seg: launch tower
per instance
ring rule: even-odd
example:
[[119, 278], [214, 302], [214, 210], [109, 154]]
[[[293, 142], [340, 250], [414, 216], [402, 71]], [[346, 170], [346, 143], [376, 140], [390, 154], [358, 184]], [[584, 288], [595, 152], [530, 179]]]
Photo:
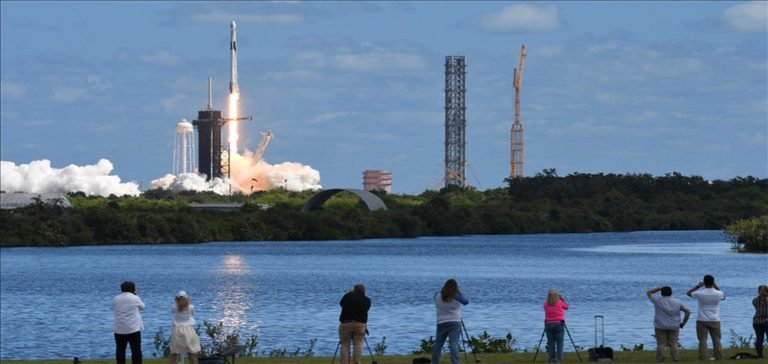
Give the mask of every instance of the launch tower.
[[446, 188], [451, 185], [462, 187], [466, 186], [465, 172], [466, 166], [466, 157], [465, 153], [466, 137], [466, 65], [464, 56], [446, 56], [445, 67], [445, 174], [444, 179]]
[[520, 99], [521, 84], [526, 53], [526, 47], [522, 44], [519, 60], [518, 67], [514, 69], [514, 78], [513, 85], [515, 90], [514, 117], [514, 121], [511, 128], [510, 151], [510, 178], [524, 177], [524, 129], [520, 119], [521, 110]]
[[193, 125], [198, 129], [198, 163], [199, 173], [207, 175], [207, 180], [222, 177], [222, 152], [221, 129], [224, 122], [221, 115], [221, 110], [212, 110], [212, 101], [211, 78], [209, 78], [208, 87], [208, 104], [206, 109], [198, 111], [197, 119], [193, 121]]

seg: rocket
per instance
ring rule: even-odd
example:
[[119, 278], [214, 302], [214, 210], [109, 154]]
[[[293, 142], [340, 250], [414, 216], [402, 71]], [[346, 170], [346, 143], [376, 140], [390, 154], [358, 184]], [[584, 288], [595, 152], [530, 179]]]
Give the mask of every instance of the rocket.
[[232, 20], [230, 30], [231, 37], [230, 44], [230, 57], [231, 75], [229, 87], [230, 91], [230, 94], [239, 94], [239, 88], [237, 78], [237, 51], [236, 28], [236, 22]]

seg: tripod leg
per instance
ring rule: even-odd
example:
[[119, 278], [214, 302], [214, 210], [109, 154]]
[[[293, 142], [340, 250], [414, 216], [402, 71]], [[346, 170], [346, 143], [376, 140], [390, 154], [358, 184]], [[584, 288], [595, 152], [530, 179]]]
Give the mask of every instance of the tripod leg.
[[563, 325], [576, 352], [578, 358], [581, 363], [582, 361], [582, 359], [577, 348], [573, 339], [565, 323], [563, 323]]
[[465, 325], [463, 319], [461, 319], [461, 324], [465, 334], [466, 334], [467, 342], [469, 343], [470, 347], [472, 350], [473, 356], [475, 360], [475, 363], [480, 363], [480, 361], [477, 357], [475, 350], [470, 339], [470, 337], [467, 330]]
[[337, 344], [337, 346], [332, 359], [331, 364], [333, 364], [335, 363], [335, 359], [340, 347], [341, 342], [340, 340]]
[[541, 344], [543, 341], [544, 336], [546, 332], [546, 327], [542, 332], [542, 334], [539, 342], [536, 348], [536, 351], [533, 360], [533, 362], [535, 362], [538, 354], [539, 353]]
[[461, 330], [461, 328], [459, 328], [460, 333], [460, 337], [463, 351], [464, 351], [465, 358], [466, 362], [469, 362], [468, 354], [467, 353], [465, 343], [465, 338], [464, 334]]
[[368, 343], [367, 337], [364, 337], [364, 339], [366, 346], [368, 349], [370, 356], [371, 356], [372, 364], [376, 364], [377, 363], [375, 359], [372, 351]]

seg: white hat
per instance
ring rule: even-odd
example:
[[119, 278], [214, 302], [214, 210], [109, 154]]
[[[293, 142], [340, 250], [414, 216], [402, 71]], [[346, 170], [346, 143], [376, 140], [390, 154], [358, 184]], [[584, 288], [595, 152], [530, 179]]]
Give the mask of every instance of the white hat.
[[180, 290], [176, 295], [175, 297], [178, 299], [179, 298], [188, 298], [188, 297], [187, 293], [183, 290]]

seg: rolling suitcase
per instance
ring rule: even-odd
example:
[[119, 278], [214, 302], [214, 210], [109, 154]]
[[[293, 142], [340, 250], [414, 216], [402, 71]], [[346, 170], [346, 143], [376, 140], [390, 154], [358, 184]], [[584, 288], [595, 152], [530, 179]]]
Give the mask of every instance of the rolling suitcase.
[[[604, 319], [602, 315], [595, 315], [595, 326], [594, 330], [595, 336], [595, 347], [588, 349], [589, 359], [591, 361], [613, 361], [613, 349], [609, 347], [605, 347]], [[600, 346], [598, 346], [598, 318], [600, 322], [600, 331], [601, 341]]]

